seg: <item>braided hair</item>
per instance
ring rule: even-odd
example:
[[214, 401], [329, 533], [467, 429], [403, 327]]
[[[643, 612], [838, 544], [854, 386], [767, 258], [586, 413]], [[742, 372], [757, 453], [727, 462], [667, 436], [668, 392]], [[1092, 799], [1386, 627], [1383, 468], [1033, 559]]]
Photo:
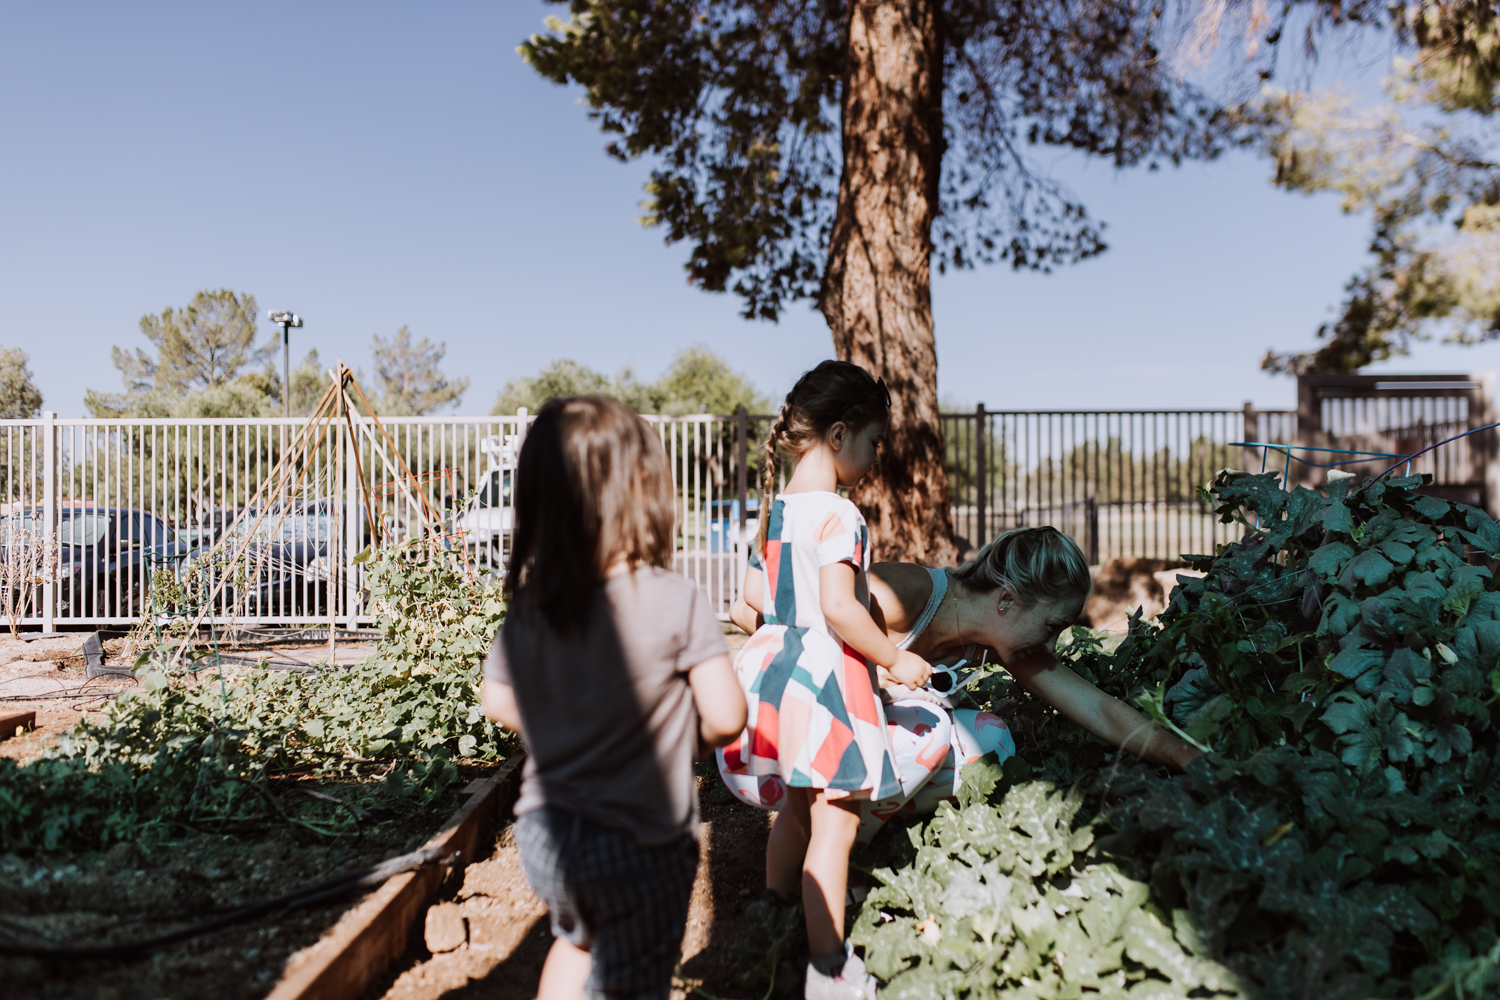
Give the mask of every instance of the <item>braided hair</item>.
[[873, 421], [887, 419], [888, 407], [882, 385], [865, 369], [851, 362], [827, 360], [802, 375], [787, 396], [765, 442], [762, 465], [762, 499], [757, 549], [764, 560], [771, 505], [776, 494], [779, 453], [786, 452], [798, 457], [824, 436], [833, 425], [842, 422], [856, 433]]

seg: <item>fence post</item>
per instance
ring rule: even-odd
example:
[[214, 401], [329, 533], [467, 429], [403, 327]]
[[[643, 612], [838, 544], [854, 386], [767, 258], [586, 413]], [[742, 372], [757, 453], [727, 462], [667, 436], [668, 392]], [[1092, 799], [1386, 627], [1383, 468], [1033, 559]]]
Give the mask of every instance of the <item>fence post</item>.
[[[1246, 400], [1243, 406], [1242, 415], [1243, 424], [1242, 431], [1242, 440], [1248, 442], [1257, 442], [1261, 440], [1261, 432], [1258, 412], [1254, 409], [1252, 401]], [[1245, 471], [1253, 473], [1259, 471], [1256, 461], [1260, 456], [1257, 449], [1249, 448], [1243, 448], [1243, 454], [1245, 465]]]
[[1100, 564], [1099, 551], [1099, 529], [1098, 506], [1095, 498], [1091, 496], [1085, 500], [1087, 524], [1088, 561], [1091, 566]]
[[747, 523], [748, 479], [748, 409], [742, 404], [736, 408], [735, 423], [737, 436], [736, 455], [736, 480], [738, 523], [736, 529], [735, 543], [731, 549], [734, 560], [729, 589], [732, 598], [738, 599], [742, 576], [740, 564], [746, 550], [745, 528]]
[[988, 490], [987, 471], [987, 422], [985, 405], [981, 402], [976, 405], [975, 416], [975, 461], [976, 497], [975, 509], [976, 517], [975, 548], [982, 548], [986, 542], [987, 534], [987, 494]]
[[[358, 437], [350, 428], [357, 428], [362, 415], [350, 407], [349, 418], [339, 430], [345, 441], [343, 461], [345, 481], [344, 519], [345, 533], [343, 567], [345, 590], [346, 628], [353, 630], [357, 627], [359, 588], [356, 574], [360, 569], [353, 561], [360, 548], [359, 543], [362, 537], [360, 522], [363, 515], [363, 505], [356, 470], [356, 450], [359, 445]], [[330, 602], [334, 599], [330, 593]]]
[[[56, 412], [44, 411], [42, 421], [43, 443], [43, 537], [45, 548], [45, 560], [43, 568], [43, 633], [56, 632], [56, 598], [58, 586], [59, 548], [57, 533], [58, 524]], [[73, 595], [73, 600], [77, 600], [80, 595]]]

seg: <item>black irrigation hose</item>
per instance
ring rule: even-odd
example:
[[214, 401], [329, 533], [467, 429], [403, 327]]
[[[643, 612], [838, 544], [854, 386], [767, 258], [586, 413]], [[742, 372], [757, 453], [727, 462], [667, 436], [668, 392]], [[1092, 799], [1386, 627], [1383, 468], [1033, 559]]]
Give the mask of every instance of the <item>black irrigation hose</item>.
[[[449, 859], [440, 848], [428, 848], [391, 858], [377, 864], [358, 869], [282, 896], [229, 910], [211, 919], [170, 932], [136, 940], [84, 947], [52, 946], [31, 946], [0, 940], [0, 955], [52, 960], [125, 960], [142, 958], [150, 952], [165, 946], [198, 937], [275, 910], [303, 907], [359, 889], [378, 885], [397, 874]], [[17, 927], [13, 921], [6, 920], [4, 926]], [[27, 928], [27, 933], [42, 934]]]
[[100, 690], [81, 692], [76, 691], [59, 693], [16, 695], [10, 695], [0, 696], [0, 702], [22, 702], [73, 699], [112, 698], [119, 694], [124, 689], [98, 689]]

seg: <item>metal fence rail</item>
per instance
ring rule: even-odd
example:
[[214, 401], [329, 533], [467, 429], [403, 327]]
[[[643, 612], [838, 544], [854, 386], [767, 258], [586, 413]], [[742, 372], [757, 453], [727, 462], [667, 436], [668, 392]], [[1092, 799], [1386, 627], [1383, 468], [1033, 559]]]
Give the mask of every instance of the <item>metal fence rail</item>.
[[[515, 462], [530, 416], [394, 417], [375, 422], [351, 414], [327, 425], [298, 457], [295, 482], [276, 496], [256, 495], [307, 421], [274, 419], [135, 420], [57, 419], [0, 421], [0, 500], [3, 504], [0, 612], [41, 627], [130, 624], [151, 607], [154, 571], [182, 574], [254, 502], [268, 514], [252, 539], [255, 560], [214, 569], [227, 583], [209, 614], [216, 624], [367, 624], [376, 615], [355, 557], [375, 536], [398, 537], [439, 510], [448, 542], [486, 574], [499, 575], [509, 559]], [[1232, 441], [1296, 442], [1297, 414], [1283, 410], [991, 412], [981, 407], [972, 412], [942, 414], [954, 528], [970, 551], [1014, 526], [1050, 524], [1072, 535], [1094, 563], [1118, 557], [1177, 558], [1231, 540], [1231, 527], [1219, 524], [1197, 491], [1225, 466], [1260, 471], [1265, 456]], [[761, 447], [772, 417], [742, 413], [730, 415], [651, 416], [668, 454], [677, 493], [676, 568], [698, 582], [723, 617], [738, 592], [748, 545], [758, 528]], [[1350, 434], [1374, 418], [1377, 429], [1412, 426], [1412, 418], [1395, 414], [1350, 415]], [[1456, 411], [1423, 413], [1422, 435], [1468, 416]], [[1343, 416], [1329, 413], [1325, 422], [1336, 431]]]
[[1209, 552], [1230, 538], [1230, 527], [1220, 524], [1198, 492], [1223, 467], [1247, 468], [1261, 459], [1229, 444], [1244, 440], [1247, 423], [1261, 422], [1273, 440], [1295, 441], [1295, 414], [1283, 411], [990, 411], [981, 406], [973, 413], [949, 413], [942, 415], [956, 535], [973, 550], [1007, 530], [1028, 525], [1053, 525], [1073, 537], [1094, 564], [1113, 558], [1142, 557], [1175, 560], [1185, 553]]

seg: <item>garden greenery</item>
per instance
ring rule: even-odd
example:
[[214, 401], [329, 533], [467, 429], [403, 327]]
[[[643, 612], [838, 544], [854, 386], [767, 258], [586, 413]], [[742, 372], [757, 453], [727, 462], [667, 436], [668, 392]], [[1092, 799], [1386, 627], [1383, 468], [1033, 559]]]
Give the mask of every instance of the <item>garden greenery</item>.
[[1500, 552], [1500, 531], [1482, 511], [1418, 493], [1421, 477], [1284, 492], [1273, 476], [1225, 472], [1206, 495], [1226, 523], [1241, 522], [1243, 539], [1190, 562], [1206, 575], [1182, 579], [1159, 622], [1134, 621], [1130, 636], [1111, 653], [1085, 635], [1065, 652], [1076, 670], [1210, 749], [1182, 776], [1108, 760], [1104, 747], [997, 677], [981, 697], [1012, 720], [1021, 747], [1048, 750], [1035, 781], [1024, 761], [970, 764], [964, 798], [923, 825], [882, 836], [884, 864], [852, 934], [891, 997], [1160, 997], [1213, 996], [1347, 998], [1485, 996], [1500, 992], [1500, 754], [1495, 712], [1500, 696], [1500, 598], [1490, 563]]
[[304, 673], [257, 669], [221, 678], [207, 658], [191, 662], [197, 676], [169, 676], [164, 669], [176, 640], [143, 655], [137, 669], [142, 681], [62, 737], [56, 750], [26, 766], [0, 759], [0, 847], [6, 850], [101, 849], [113, 842], [158, 839], [190, 831], [251, 834], [284, 823], [321, 836], [353, 835], [373, 822], [429, 807], [459, 779], [455, 761], [496, 761], [509, 746], [484, 716], [478, 698], [479, 665], [504, 614], [498, 588], [478, 585], [445, 554], [419, 541], [397, 547], [369, 564], [366, 573], [384, 636], [375, 655], [355, 667]]

